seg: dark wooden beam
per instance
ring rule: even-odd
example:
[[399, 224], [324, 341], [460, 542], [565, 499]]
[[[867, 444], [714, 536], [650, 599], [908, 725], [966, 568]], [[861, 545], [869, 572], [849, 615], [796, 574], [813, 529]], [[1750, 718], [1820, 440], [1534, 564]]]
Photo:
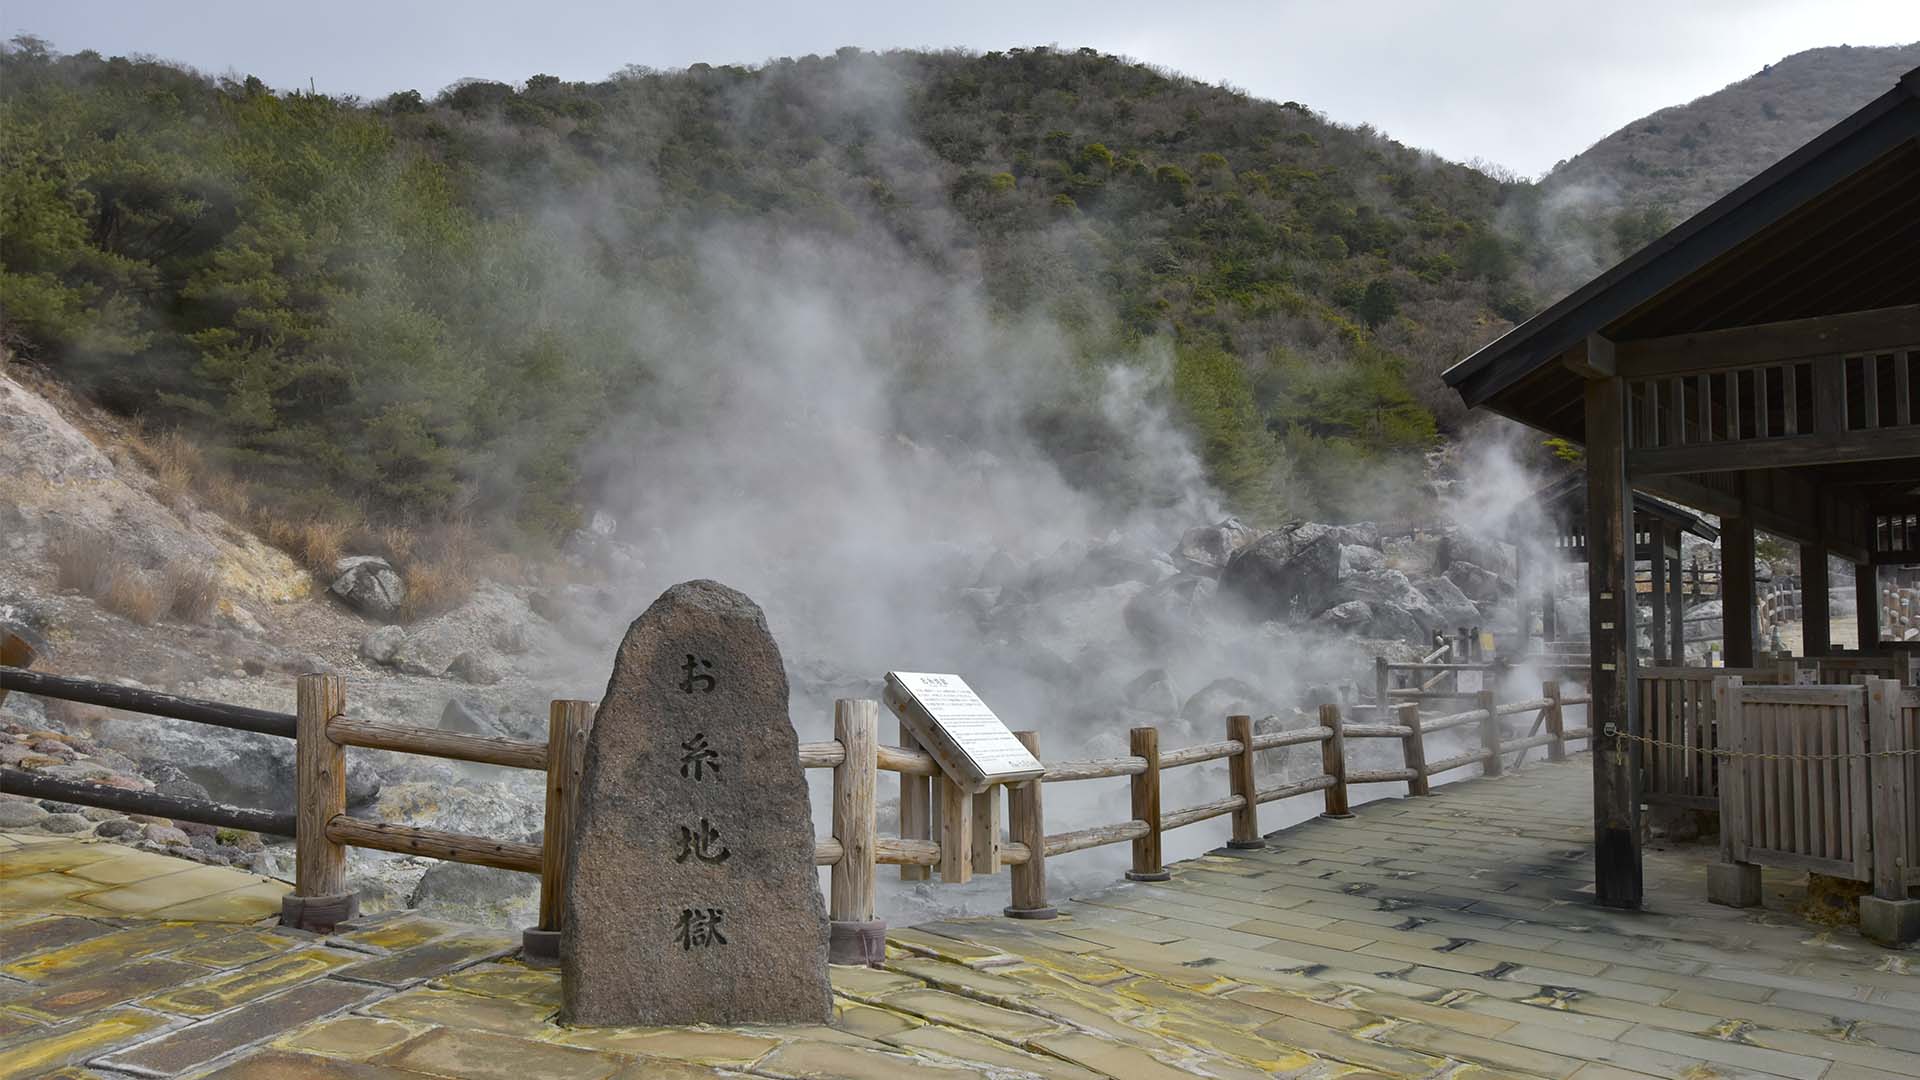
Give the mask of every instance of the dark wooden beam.
[[1660, 377], [1758, 365], [1814, 357], [1869, 352], [1920, 343], [1920, 303], [1872, 310], [1614, 343], [1614, 355], [1619, 375], [1626, 378]]
[[1722, 621], [1726, 667], [1754, 667], [1755, 651], [1755, 591], [1754, 573], [1756, 560], [1754, 520], [1750, 517], [1724, 519], [1722, 523], [1721, 546]]
[[1831, 626], [1828, 551], [1823, 545], [1802, 544], [1799, 549], [1799, 556], [1802, 593], [1803, 655], [1810, 657], [1825, 656], [1831, 651]]
[[1858, 647], [1863, 651], [1876, 647], [1879, 642], [1879, 605], [1878, 567], [1872, 563], [1855, 563], [1854, 569]]
[[1902, 427], [1847, 431], [1629, 451], [1628, 466], [1637, 479], [1663, 475], [1775, 469], [1830, 464], [1896, 460], [1920, 457], [1920, 424]]
[[1596, 897], [1603, 906], [1639, 909], [1643, 895], [1639, 821], [1638, 742], [1615, 736], [1634, 733], [1631, 673], [1634, 660], [1633, 618], [1635, 614], [1631, 487], [1627, 479], [1624, 433], [1625, 384], [1617, 378], [1589, 380], [1584, 387], [1587, 443], [1587, 531], [1589, 558], [1591, 673], [1590, 727], [1593, 731]]
[[1614, 343], [1596, 333], [1562, 353], [1562, 362], [1569, 370], [1585, 379], [1603, 379], [1613, 377], [1616, 369], [1616, 353]]

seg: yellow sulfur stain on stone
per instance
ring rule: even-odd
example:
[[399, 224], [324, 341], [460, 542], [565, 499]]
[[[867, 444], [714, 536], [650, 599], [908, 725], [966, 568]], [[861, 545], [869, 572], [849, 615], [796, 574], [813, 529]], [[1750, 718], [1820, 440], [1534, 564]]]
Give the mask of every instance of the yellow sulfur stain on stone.
[[487, 997], [508, 998], [555, 1008], [560, 1004], [561, 986], [560, 975], [557, 970], [538, 970], [517, 964], [488, 964], [433, 979], [429, 983], [431, 987], [454, 990]]
[[0, 880], [10, 880], [45, 873], [58, 873], [89, 864], [117, 857], [127, 849], [121, 847], [69, 840], [56, 841], [10, 852], [4, 860], [0, 860]]
[[705, 1028], [550, 1028], [539, 1037], [566, 1045], [682, 1061], [703, 1065], [750, 1066], [780, 1044], [777, 1038]]
[[304, 1053], [349, 1060], [365, 1060], [429, 1030], [429, 1026], [384, 1018], [350, 1015], [317, 1022], [295, 1030], [274, 1041], [273, 1046]]
[[370, 928], [341, 935], [341, 939], [358, 944], [396, 951], [407, 949], [447, 935], [463, 928], [454, 925], [418, 918], [401, 918], [379, 924]]
[[924, 1026], [909, 1031], [881, 1037], [881, 1041], [906, 1050], [933, 1053], [944, 1057], [1037, 1075], [1045, 1080], [1100, 1080], [1099, 1075], [1071, 1063], [1022, 1051], [982, 1035], [935, 1026]]
[[418, 988], [403, 992], [379, 1002], [365, 1010], [377, 1015], [451, 1027], [516, 1034], [548, 1030], [547, 1022], [554, 1011], [552, 1007], [507, 999], [482, 997], [455, 991]]
[[307, 941], [289, 935], [248, 928], [238, 931], [224, 938], [178, 950], [172, 954], [177, 959], [216, 969], [223, 969], [251, 963], [304, 946]]
[[939, 1023], [978, 1031], [995, 1037], [1017, 1041], [1060, 1029], [1060, 1025], [1030, 1013], [1001, 1008], [958, 995], [930, 989], [896, 991], [877, 999], [880, 1004]]
[[836, 999], [833, 1026], [837, 1029], [865, 1039], [879, 1039], [925, 1025], [920, 1018], [883, 1008]]
[[1179, 1017], [1163, 1017], [1154, 1026], [1156, 1030], [1190, 1046], [1211, 1050], [1239, 1060], [1272, 1074], [1302, 1069], [1315, 1062], [1313, 1056], [1297, 1048], [1276, 1040], [1263, 1039], [1240, 1028]]
[[33, 981], [40, 981], [114, 964], [165, 951], [216, 939], [233, 932], [233, 928], [225, 925], [200, 923], [162, 922], [143, 926], [138, 929], [89, 939], [67, 947], [42, 953], [0, 968], [0, 972]]
[[274, 957], [189, 986], [169, 990], [140, 1000], [137, 1004], [161, 1011], [196, 1017], [207, 1016], [299, 983], [320, 977], [360, 957], [348, 954], [312, 949]]
[[140, 1036], [162, 1027], [168, 1021], [159, 1015], [131, 1010], [116, 1010], [66, 1024], [45, 1035], [0, 1051], [0, 1077], [30, 1077], [61, 1066], [70, 1065], [131, 1042]]
[[253, 884], [148, 912], [146, 917], [250, 924], [279, 914], [283, 897], [291, 892], [291, 886], [282, 882], [256, 880]]

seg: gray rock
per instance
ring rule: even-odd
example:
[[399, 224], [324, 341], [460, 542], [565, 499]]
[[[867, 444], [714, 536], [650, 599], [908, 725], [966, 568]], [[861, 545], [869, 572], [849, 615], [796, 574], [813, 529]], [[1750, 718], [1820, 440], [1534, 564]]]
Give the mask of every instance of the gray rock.
[[1374, 617], [1373, 608], [1365, 601], [1353, 600], [1337, 604], [1316, 616], [1316, 621], [1343, 631], [1357, 631], [1367, 626]]
[[1463, 625], [1472, 625], [1482, 621], [1480, 609], [1450, 578], [1429, 578], [1419, 583], [1418, 588], [1438, 614], [1440, 625], [1427, 628], [1448, 631]]
[[1378, 600], [1369, 605], [1369, 619], [1360, 631], [1361, 636], [1369, 639], [1412, 640], [1422, 639], [1429, 632], [1415, 613], [1396, 603], [1386, 600]]
[[206, 801], [211, 800], [211, 795], [204, 786], [185, 777], [165, 781], [156, 785], [155, 790], [159, 794]]
[[447, 670], [447, 674], [471, 684], [480, 685], [491, 685], [500, 682], [503, 677], [501, 670], [493, 663], [480, 653], [469, 651], [457, 655]]
[[1182, 571], [1209, 577], [1218, 577], [1234, 554], [1259, 538], [1260, 533], [1232, 516], [1216, 524], [1187, 530], [1170, 554], [1175, 566]]
[[1342, 554], [1348, 568], [1354, 571], [1372, 571], [1386, 568], [1386, 559], [1382, 553], [1373, 548], [1361, 545], [1343, 544]]
[[354, 610], [377, 619], [390, 620], [397, 618], [406, 595], [404, 582], [399, 572], [382, 557], [361, 555], [342, 558], [334, 566], [335, 579], [329, 590]]
[[406, 631], [398, 625], [386, 625], [375, 629], [366, 635], [359, 648], [359, 655], [372, 662], [391, 666], [407, 639]]
[[145, 827], [144, 832], [146, 839], [156, 844], [164, 846], [190, 846], [189, 836], [178, 827], [150, 824]]
[[1501, 580], [1497, 574], [1471, 563], [1456, 561], [1447, 568], [1445, 579], [1453, 583], [1467, 597], [1476, 601], [1489, 601], [1498, 599], [1503, 591]]
[[407, 906], [430, 916], [469, 925], [496, 926], [531, 925], [537, 917], [539, 884], [536, 878], [516, 872], [449, 862], [435, 862], [423, 875], [407, 900]]
[[1350, 597], [1340, 595], [1341, 582], [1348, 572], [1342, 543], [1336, 536], [1325, 534], [1303, 546], [1296, 546], [1291, 533], [1275, 532], [1237, 552], [1219, 577], [1220, 595], [1233, 600], [1251, 617], [1289, 621], [1308, 618]]
[[23, 828], [35, 825], [49, 816], [49, 812], [35, 803], [16, 799], [0, 799], [0, 828]]
[[1181, 718], [1198, 731], [1219, 731], [1224, 733], [1226, 718], [1232, 715], [1249, 715], [1255, 718], [1277, 712], [1277, 706], [1259, 690], [1240, 680], [1232, 678], [1221, 678], [1209, 683], [1185, 702], [1180, 711]]
[[[155, 765], [168, 765], [204, 789], [216, 801], [255, 807], [292, 807], [295, 803], [294, 743], [290, 740], [165, 718], [113, 716], [103, 721], [97, 730], [100, 741], [139, 762], [150, 763], [142, 772], [150, 772]], [[379, 793], [381, 781], [365, 754], [349, 753], [346, 782], [349, 807], [356, 808], [370, 803]]]
[[986, 561], [975, 583], [977, 588], [996, 589], [1019, 586], [1026, 580], [1027, 572], [1011, 555], [1003, 550], [996, 550]]
[[784, 663], [757, 604], [715, 581], [694, 581], [671, 587], [627, 630], [588, 742], [561, 944], [563, 1001], [559, 1019], [566, 1024], [825, 1023], [832, 1013], [826, 965], [827, 925], [812, 856], [814, 836], [807, 784], [798, 766]]
[[1217, 587], [1213, 579], [1193, 574], [1183, 574], [1153, 585], [1130, 599], [1122, 612], [1122, 622], [1135, 639], [1150, 648], [1163, 649], [1191, 637]]
[[1161, 668], [1154, 668], [1146, 671], [1129, 682], [1123, 690], [1124, 699], [1129, 707], [1162, 718], [1176, 716], [1179, 711], [1180, 699], [1167, 672]]
[[38, 822], [38, 827], [44, 831], [63, 834], [84, 832], [92, 828], [94, 823], [82, 814], [74, 813], [49, 814]]
[[125, 818], [116, 818], [111, 820], [104, 821], [97, 825], [95, 831], [96, 835], [108, 838], [112, 838], [131, 835], [141, 832], [142, 826]]

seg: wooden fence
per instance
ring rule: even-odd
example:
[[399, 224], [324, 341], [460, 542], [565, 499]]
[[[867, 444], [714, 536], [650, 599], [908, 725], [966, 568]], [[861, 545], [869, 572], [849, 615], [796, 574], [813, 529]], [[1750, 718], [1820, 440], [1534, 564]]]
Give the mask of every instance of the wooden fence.
[[1792, 684], [1796, 678], [1792, 661], [1775, 661], [1767, 666], [1741, 669], [1681, 667], [1643, 667], [1635, 670], [1642, 732], [1662, 745], [1650, 746], [1643, 752], [1642, 797], [1647, 803], [1683, 806], [1696, 809], [1716, 809], [1719, 804], [1717, 740], [1719, 711], [1712, 690], [1716, 679], [1738, 674], [1750, 685]]
[[[1715, 691], [1725, 722], [1720, 809], [1723, 867], [1741, 873], [1709, 891], [1713, 900], [1744, 905], [1758, 903], [1757, 866], [1809, 871], [1871, 884], [1874, 899], [1908, 905], [1910, 892], [1920, 882], [1920, 690], [1885, 679], [1867, 679], [1862, 685], [1751, 686], [1738, 676], [1716, 680]], [[1910, 919], [1898, 932], [1901, 940], [1920, 932], [1920, 920]]]
[[[1052, 762], [1039, 778], [970, 795], [948, 780], [932, 757], [913, 746], [887, 746], [878, 739], [880, 703], [860, 700], [836, 701], [833, 740], [798, 745], [801, 767], [832, 770], [832, 832], [815, 842], [815, 863], [829, 867], [829, 911], [834, 922], [872, 922], [878, 865], [898, 865], [903, 877], [956, 883], [1009, 869], [1012, 917], [1050, 918], [1045, 865], [1048, 858], [1110, 844], [1130, 843], [1134, 880], [1165, 880], [1160, 841], [1166, 831], [1231, 815], [1231, 847], [1261, 848], [1260, 805], [1319, 792], [1326, 816], [1347, 817], [1350, 785], [1405, 782], [1409, 795], [1430, 794], [1430, 777], [1478, 763], [1485, 775], [1500, 775], [1507, 756], [1543, 746], [1554, 761], [1590, 732], [1564, 727], [1564, 707], [1589, 703], [1586, 695], [1563, 697], [1556, 682], [1535, 699], [1500, 704], [1491, 689], [1477, 692], [1474, 709], [1423, 719], [1414, 701], [1371, 710], [1370, 722], [1349, 722], [1339, 705], [1321, 706], [1315, 725], [1256, 734], [1250, 715], [1227, 716], [1223, 740], [1175, 749], [1161, 749], [1157, 727], [1132, 728], [1126, 757]], [[527, 952], [534, 957], [556, 955], [567, 858], [594, 702], [552, 701], [546, 742], [504, 739], [348, 717], [345, 680], [329, 673], [298, 677], [295, 714], [257, 710], [0, 666], [0, 688], [288, 738], [295, 742], [296, 804], [292, 812], [235, 807], [0, 769], [4, 791], [294, 837], [296, 854], [295, 889], [283, 908], [283, 923], [323, 932], [352, 917], [356, 906], [346, 886], [346, 848], [360, 847], [521, 872], [540, 878], [539, 925], [526, 931]], [[353, 746], [545, 773], [545, 831], [539, 845], [350, 817], [346, 811], [346, 751]], [[1131, 796], [1128, 820], [1052, 833], [1045, 832], [1044, 790], [1048, 784], [1127, 777]], [[1227, 789], [1220, 798], [1170, 811], [1160, 804], [1165, 771], [1225, 760]], [[1319, 745], [1321, 770], [1312, 776], [1259, 787], [1254, 755], [1284, 746]], [[1350, 740], [1397, 739], [1402, 763], [1399, 768], [1351, 769], [1345, 745]], [[878, 773], [899, 775], [901, 836], [877, 835]], [[1477, 725], [1477, 747], [1429, 762], [1425, 742], [1430, 734]], [[1505, 720], [1534, 713], [1531, 733], [1509, 738]], [[1038, 734], [1022, 730], [1016, 736], [1038, 757]]]

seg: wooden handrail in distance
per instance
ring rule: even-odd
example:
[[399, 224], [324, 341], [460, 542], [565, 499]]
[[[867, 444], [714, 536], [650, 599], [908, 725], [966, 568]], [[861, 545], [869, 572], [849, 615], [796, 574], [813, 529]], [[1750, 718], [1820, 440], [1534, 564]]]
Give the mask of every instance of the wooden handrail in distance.
[[296, 715], [142, 690], [91, 680], [53, 675], [0, 665], [0, 689], [164, 717], [292, 739], [296, 736], [297, 722]]
[[326, 731], [327, 738], [339, 745], [406, 753], [467, 762], [538, 771], [547, 770], [548, 745], [529, 741], [460, 733], [407, 725], [378, 722], [337, 715], [327, 720]]
[[324, 831], [328, 840], [337, 847], [347, 845], [509, 870], [536, 875], [541, 873], [542, 860], [540, 847], [535, 844], [495, 840], [470, 835], [355, 819], [341, 813], [328, 821]]

